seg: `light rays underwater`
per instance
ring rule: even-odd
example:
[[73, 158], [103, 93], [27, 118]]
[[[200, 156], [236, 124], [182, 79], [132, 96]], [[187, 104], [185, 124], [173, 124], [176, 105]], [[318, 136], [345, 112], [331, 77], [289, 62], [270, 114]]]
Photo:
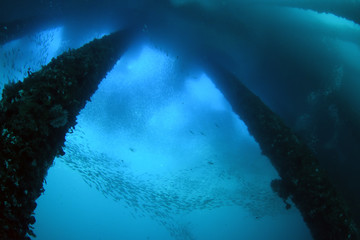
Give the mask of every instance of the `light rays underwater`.
[[[74, 188], [74, 185], [82, 189], [82, 195], [90, 195], [85, 201], [93, 201], [91, 190], [103, 194], [96, 197], [105, 213], [109, 210], [107, 204], [110, 200], [114, 213], [126, 211], [127, 219], [134, 218], [126, 223], [121, 216], [104, 216], [100, 219], [90, 213], [93, 222], [119, 221], [119, 230], [134, 224], [145, 231], [140, 234], [136, 229], [128, 232], [118, 232], [122, 237], [99, 238], [104, 239], [146, 239], [144, 235], [152, 239], [218, 239], [222, 235], [230, 239], [238, 239], [242, 237], [258, 239], [266, 236], [270, 239], [285, 239], [295, 234], [300, 240], [310, 236], [296, 208], [286, 210], [283, 201], [270, 189], [270, 181], [278, 176], [266, 157], [262, 156], [258, 145], [249, 134], [245, 125], [231, 110], [230, 106], [204, 73], [191, 70], [182, 65], [179, 59], [164, 53], [152, 46], [144, 45], [135, 58], [131, 52], [123, 57], [100, 85], [98, 90], [78, 117], [78, 125], [67, 137], [64, 157], [56, 158], [54, 170], [50, 170], [48, 183], [45, 193], [39, 200], [36, 228], [39, 239], [54, 235], [46, 231], [46, 227], [51, 221], [47, 213], [42, 220], [41, 212], [47, 211], [41, 206], [47, 206], [53, 197], [48, 195], [59, 195], [53, 190], [47, 189], [52, 187], [51, 182], [63, 181], [52, 177], [57, 168], [63, 171], [73, 171], [81, 176], [80, 183], [64, 181], [64, 187]], [[86, 231], [75, 224], [77, 230], [61, 231], [72, 233], [58, 236], [74, 239], [87, 236]], [[83, 218], [74, 214], [70, 219], [54, 220], [52, 224], [69, 225], [61, 223]], [[60, 199], [70, 198], [50, 203], [61, 205], [61, 201], [71, 201], [72, 194], [67, 195], [63, 192]], [[156, 230], [146, 228], [142, 221], [151, 221]], [[91, 229], [94, 235], [102, 229]], [[267, 231], [255, 231], [258, 227]]]

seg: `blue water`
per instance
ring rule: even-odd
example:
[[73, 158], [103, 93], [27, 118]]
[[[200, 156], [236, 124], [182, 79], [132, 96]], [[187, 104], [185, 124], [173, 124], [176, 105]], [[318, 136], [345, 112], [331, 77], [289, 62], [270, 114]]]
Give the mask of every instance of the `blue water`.
[[284, 202], [270, 189], [270, 182], [279, 176], [247, 130], [246, 126], [232, 110], [230, 105], [198, 64], [210, 59], [214, 63], [225, 65], [292, 128], [300, 134], [318, 157], [321, 165], [329, 174], [330, 178], [343, 193], [353, 210], [353, 215], [360, 220], [359, 193], [358, 188], [360, 165], [357, 160], [360, 131], [358, 125], [360, 104], [359, 91], [360, 28], [356, 1], [298, 1], [266, 0], [251, 4], [246, 1], [171, 0], [91, 1], [41, 1], [29, 4], [7, 3], [0, 6], [0, 30], [6, 30], [5, 22], [46, 13], [61, 17], [58, 25], [0, 45], [0, 91], [8, 81], [21, 81], [30, 73], [38, 70], [52, 59], [70, 48], [78, 48], [95, 38], [99, 38], [129, 24], [141, 31], [141, 39], [131, 46], [108, 74], [78, 117], [76, 128], [66, 136], [65, 155], [56, 159], [49, 171], [44, 184], [45, 192], [37, 201], [35, 231], [38, 240], [75, 239], [95, 239], [220, 240], [259, 240], [301, 240], [312, 239], [308, 229], [294, 204], [286, 211]]
[[[204, 72], [183, 68], [181, 60], [162, 51], [150, 43], [144, 44], [126, 53], [102, 82], [96, 92], [78, 117], [78, 123], [74, 131], [66, 137], [65, 156], [57, 158], [46, 179], [45, 193], [37, 200], [35, 232], [38, 240], [59, 239], [222, 239], [312, 239], [296, 207], [286, 210], [283, 201], [270, 189], [270, 181], [278, 176], [268, 159], [262, 155], [258, 145], [249, 134], [245, 124], [232, 111], [231, 107]], [[11, 56], [19, 66], [6, 74], [16, 76], [26, 75], [27, 66], [35, 69], [66, 48], [66, 42], [61, 41], [61, 28], [39, 34], [43, 38], [38, 45], [32, 38], [20, 39], [22, 46], [27, 43], [30, 52]], [[11, 52], [16, 46], [16, 41], [3, 47], [3, 51]], [[47, 54], [39, 56], [31, 54], [35, 48], [41, 48]], [[23, 71], [15, 71], [22, 66]], [[29, 61], [23, 56], [29, 56]]]

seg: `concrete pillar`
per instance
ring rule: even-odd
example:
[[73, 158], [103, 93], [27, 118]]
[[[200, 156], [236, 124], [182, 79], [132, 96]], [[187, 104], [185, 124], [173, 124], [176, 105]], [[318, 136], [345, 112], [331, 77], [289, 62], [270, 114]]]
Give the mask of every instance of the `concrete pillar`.
[[281, 179], [272, 181], [271, 186], [285, 201], [289, 196], [300, 211], [312, 234], [315, 240], [359, 239], [359, 232], [350, 214], [346, 204], [336, 191], [330, 182], [326, 174], [320, 167], [318, 161], [302, 140], [291, 131], [274, 112], [273, 112], [255, 95], [245, 86], [237, 78], [234, 74], [217, 65], [209, 65], [207, 68], [208, 72], [218, 89], [223, 93], [225, 97], [230, 103], [233, 109], [246, 124], [250, 133], [260, 145], [263, 154], [267, 156], [280, 175]]
[[76, 126], [76, 117], [96, 90], [99, 83], [112, 68], [116, 62], [127, 48], [133, 34], [129, 31], [123, 30], [93, 41], [76, 50], [69, 50], [52, 61], [38, 72], [30, 74], [23, 82], [11, 83], [5, 86], [0, 103], [0, 147], [0, 239], [30, 239], [29, 235], [34, 236], [30, 226], [36, 221], [33, 215], [36, 206], [36, 200], [44, 190], [43, 185], [48, 168], [52, 165], [55, 157], [63, 154], [62, 148], [65, 140], [66, 133]]

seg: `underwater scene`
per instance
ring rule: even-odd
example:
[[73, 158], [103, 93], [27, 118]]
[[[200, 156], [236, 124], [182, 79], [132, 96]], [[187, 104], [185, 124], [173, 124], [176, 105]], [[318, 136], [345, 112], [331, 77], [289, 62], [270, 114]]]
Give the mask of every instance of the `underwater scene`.
[[250, 0], [207, 1], [203, 0], [75, 0], [37, 0], [30, 3], [18, 0], [0, 3], [0, 120], [1, 124], [0, 209], [0, 239], [27, 239], [50, 240], [65, 239], [124, 240], [261, 240], [359, 239], [360, 207], [359, 171], [360, 141], [360, 14], [360, 1]]
[[[38, 239], [244, 239], [288, 239], [312, 239], [296, 207], [286, 211], [284, 202], [271, 190], [270, 181], [278, 176], [267, 158], [262, 156], [259, 146], [249, 134], [245, 124], [232, 111], [230, 106], [205, 73], [185, 71], [177, 60], [154, 46], [143, 44], [136, 57], [131, 54], [125, 54], [108, 74], [78, 117], [75, 131], [66, 135], [65, 155], [56, 159], [47, 176], [44, 194], [39, 198], [35, 216], [37, 220], [34, 229]], [[27, 74], [27, 67], [39, 68], [56, 49], [62, 47], [60, 28], [37, 34], [28, 38], [20, 40], [31, 46], [34, 52], [46, 53], [33, 60], [37, 55], [23, 53], [11, 53], [17, 49], [10, 45], [3, 46], [4, 52], [14, 58], [14, 62], [23, 64], [12, 69], [11, 74]]]

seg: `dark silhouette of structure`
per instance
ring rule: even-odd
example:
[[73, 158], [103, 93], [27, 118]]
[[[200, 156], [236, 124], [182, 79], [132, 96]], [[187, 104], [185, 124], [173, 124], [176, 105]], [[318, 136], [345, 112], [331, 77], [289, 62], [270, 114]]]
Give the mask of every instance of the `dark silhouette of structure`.
[[30, 227], [35, 221], [33, 214], [36, 207], [36, 200], [44, 190], [43, 185], [48, 169], [53, 163], [55, 157], [63, 154], [62, 147], [64, 143], [66, 133], [76, 125], [76, 117], [96, 90], [99, 83], [106, 75], [127, 48], [129, 42], [132, 35], [130, 31], [120, 31], [93, 41], [76, 50], [70, 50], [53, 60], [39, 71], [31, 74], [21, 82], [7, 84], [4, 89], [0, 103], [0, 122], [1, 126], [0, 151], [0, 239], [30, 239], [28, 235], [35, 236]]
[[233, 109], [246, 124], [250, 133], [256, 140], [259, 144], [263, 154], [268, 157], [280, 176], [282, 180], [273, 180], [271, 184], [272, 188], [279, 196], [283, 198], [287, 208], [291, 207], [286, 201], [288, 197], [293, 201], [301, 213], [315, 240], [359, 239], [359, 232], [346, 204], [343, 199], [337, 192], [330, 182], [325, 172], [321, 168], [317, 159], [314, 154], [301, 139], [288, 127], [284, 124], [282, 120], [263, 103], [260, 98], [255, 95], [241, 83], [237, 77], [230, 72], [219, 66], [213, 65], [208, 69], [216, 86], [221, 90], [225, 97], [230, 103]]

